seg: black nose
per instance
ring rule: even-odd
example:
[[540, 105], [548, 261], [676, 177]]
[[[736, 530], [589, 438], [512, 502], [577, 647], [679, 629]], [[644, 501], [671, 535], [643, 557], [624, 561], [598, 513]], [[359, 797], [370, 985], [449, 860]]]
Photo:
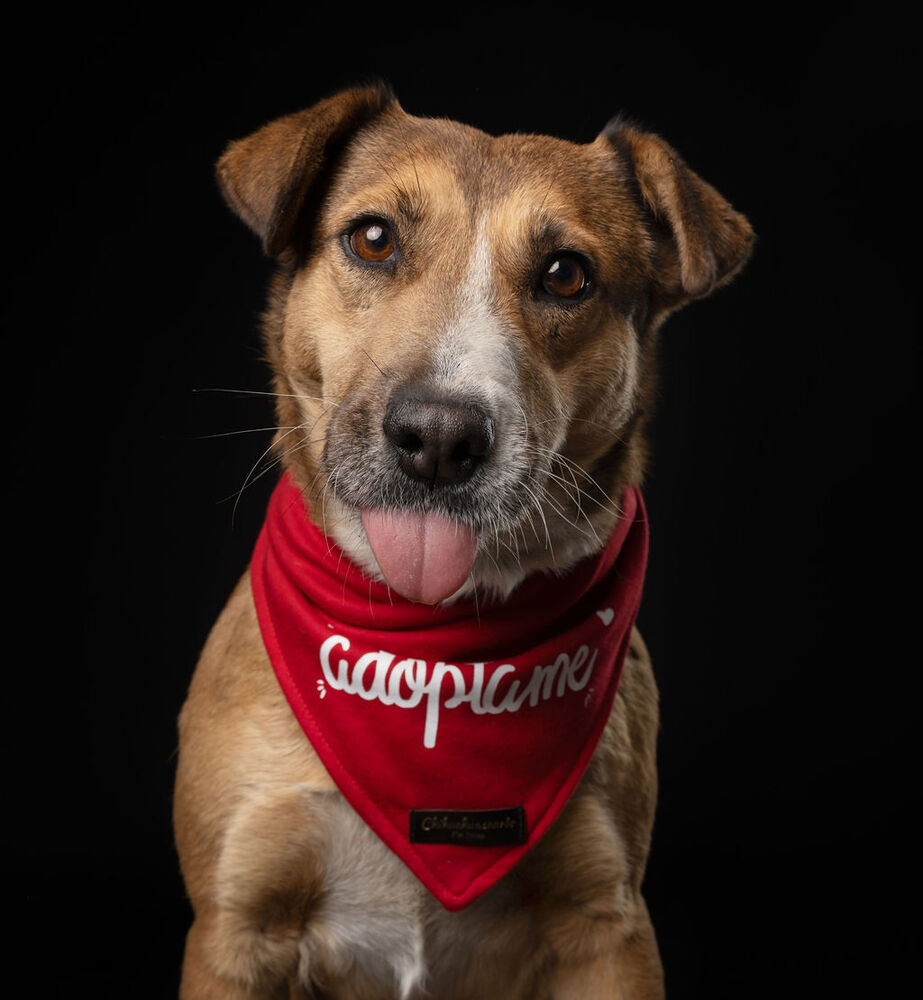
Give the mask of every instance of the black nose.
[[436, 485], [461, 483], [467, 481], [490, 454], [494, 441], [493, 423], [489, 415], [478, 405], [456, 400], [420, 397], [400, 392], [392, 397], [383, 420], [383, 430], [396, 454], [400, 467], [409, 477]]

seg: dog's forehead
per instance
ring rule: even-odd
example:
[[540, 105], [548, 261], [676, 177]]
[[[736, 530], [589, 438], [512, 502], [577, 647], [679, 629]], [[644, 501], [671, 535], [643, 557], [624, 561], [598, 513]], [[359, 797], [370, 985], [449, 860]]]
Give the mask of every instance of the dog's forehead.
[[538, 218], [573, 226], [591, 226], [607, 216], [609, 207], [627, 209], [627, 202], [621, 196], [618, 169], [612, 151], [604, 155], [595, 144], [581, 145], [550, 136], [526, 134], [492, 136], [468, 125], [443, 119], [419, 119], [404, 115], [366, 129], [351, 146], [337, 182], [336, 200], [345, 214], [374, 211], [374, 203], [399, 203], [409, 215], [431, 212], [453, 215], [456, 224], [468, 218], [473, 224], [490, 216], [504, 232], [535, 225]]

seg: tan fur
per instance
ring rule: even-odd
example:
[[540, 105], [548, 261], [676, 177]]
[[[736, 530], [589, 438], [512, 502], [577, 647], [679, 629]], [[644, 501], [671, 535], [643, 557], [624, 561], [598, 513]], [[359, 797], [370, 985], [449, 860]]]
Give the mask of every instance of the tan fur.
[[[411, 118], [381, 90], [345, 92], [231, 145], [218, 167], [225, 196], [279, 262], [265, 321], [266, 348], [279, 395], [276, 449], [311, 503], [313, 518], [370, 574], [378, 572], [358, 522], [357, 508], [381, 452], [381, 418], [395, 385], [422, 378], [448, 392], [479, 394], [495, 415], [498, 429], [492, 488], [507, 504], [493, 514], [472, 506], [490, 550], [481, 552], [465, 591], [507, 593], [533, 569], [562, 571], [603, 543], [618, 517], [611, 501], [640, 479], [646, 454], [642, 431], [653, 397], [655, 334], [669, 311], [727, 281], [744, 264], [753, 238], [749, 225], [660, 139], [625, 125], [613, 125], [588, 147], [537, 136], [490, 137], [457, 123]], [[611, 719], [577, 791], [541, 843], [495, 887], [459, 914], [445, 911], [346, 805], [289, 709], [263, 647], [246, 574], [209, 636], [182, 712], [175, 804], [176, 842], [196, 921], [189, 932], [181, 991], [183, 999], [276, 998], [498, 1000], [643, 1000], [664, 995], [656, 939], [641, 892], [656, 798], [657, 695], [647, 651], [635, 630]], [[534, 293], [534, 276], [544, 254], [575, 248], [593, 259], [597, 289], [578, 308], [551, 306]], [[389, 271], [359, 267], [343, 249], [342, 235], [357, 217], [392, 219], [401, 232], [401, 264]], [[514, 504], [526, 490], [539, 499]]]

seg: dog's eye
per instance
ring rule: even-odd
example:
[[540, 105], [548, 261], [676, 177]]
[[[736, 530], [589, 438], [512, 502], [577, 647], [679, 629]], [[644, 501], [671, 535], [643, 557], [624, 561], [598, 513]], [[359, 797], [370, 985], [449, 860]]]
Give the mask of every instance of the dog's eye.
[[349, 239], [351, 248], [357, 256], [365, 260], [376, 262], [382, 262], [388, 260], [393, 254], [395, 249], [393, 235], [390, 229], [384, 222], [379, 221], [363, 222], [353, 230]]
[[580, 297], [588, 288], [589, 280], [586, 267], [578, 256], [568, 253], [560, 253], [551, 260], [543, 273], [541, 277], [542, 286], [547, 293], [557, 298], [572, 299]]

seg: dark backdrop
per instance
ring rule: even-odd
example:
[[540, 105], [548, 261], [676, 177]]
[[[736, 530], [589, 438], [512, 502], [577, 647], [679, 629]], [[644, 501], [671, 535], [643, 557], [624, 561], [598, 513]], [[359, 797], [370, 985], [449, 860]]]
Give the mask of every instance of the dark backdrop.
[[515, 15], [479, 8], [287, 10], [253, 6], [242, 20], [190, 24], [189, 15], [37, 16], [8, 34], [5, 79], [7, 290], [3, 300], [9, 465], [7, 526], [13, 603], [5, 670], [8, 798], [6, 895], [39, 996], [174, 996], [188, 915], [169, 830], [176, 716], [207, 630], [247, 561], [274, 476], [256, 478], [267, 441], [271, 417], [266, 387], [256, 328], [269, 270], [255, 240], [221, 203], [211, 169], [225, 142], [356, 80], [387, 78], [409, 113], [457, 117], [491, 132], [540, 131], [588, 142], [620, 110], [662, 134], [752, 221], [760, 239], [754, 260], [735, 285], [673, 317], [664, 331], [662, 399], [652, 430], [655, 460], [646, 487], [654, 540], [642, 619], [662, 691], [661, 798], [647, 888], [673, 998], [832, 996], [845, 986], [891, 996], [912, 936], [906, 820], [920, 783], [908, 766], [915, 706], [908, 684], [916, 657], [900, 643], [914, 612], [906, 592], [914, 511], [905, 477], [917, 451], [902, 438], [910, 423], [913, 163], [904, 139], [912, 132], [910, 27], [844, 3], [638, 13], [581, 5], [525, 6]]

